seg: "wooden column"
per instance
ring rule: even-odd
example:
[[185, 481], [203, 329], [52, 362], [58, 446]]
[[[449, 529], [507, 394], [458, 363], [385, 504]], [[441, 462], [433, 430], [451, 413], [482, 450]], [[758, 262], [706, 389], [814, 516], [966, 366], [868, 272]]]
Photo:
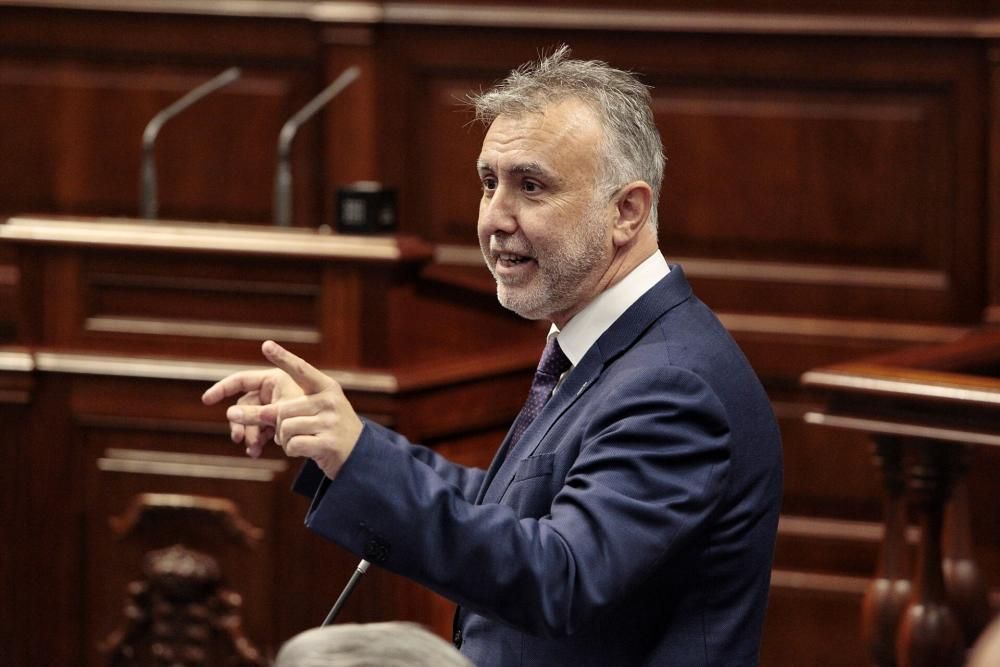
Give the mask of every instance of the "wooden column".
[[932, 440], [918, 440], [911, 443], [914, 459], [907, 470], [907, 487], [921, 528], [914, 594], [902, 617], [898, 633], [897, 656], [902, 667], [960, 667], [964, 661], [964, 644], [957, 618], [946, 593], [942, 567], [943, 553], [941, 544], [945, 503], [949, 495], [955, 470], [956, 450], [951, 447], [940, 447]]
[[874, 664], [880, 667], [895, 667], [895, 637], [900, 618], [911, 599], [911, 576], [906, 540], [907, 518], [901, 444], [896, 437], [878, 437], [874, 444], [874, 459], [882, 471], [885, 490], [884, 505], [884, 530], [876, 575], [865, 594], [862, 609], [862, 632], [865, 645]]
[[988, 585], [976, 560], [970, 517], [971, 509], [968, 485], [964, 477], [972, 453], [966, 448], [958, 464], [958, 477], [952, 491], [952, 498], [946, 510], [943, 540], [943, 570], [949, 598], [958, 617], [967, 649], [971, 646], [988, 624], [992, 615], [988, 602]]

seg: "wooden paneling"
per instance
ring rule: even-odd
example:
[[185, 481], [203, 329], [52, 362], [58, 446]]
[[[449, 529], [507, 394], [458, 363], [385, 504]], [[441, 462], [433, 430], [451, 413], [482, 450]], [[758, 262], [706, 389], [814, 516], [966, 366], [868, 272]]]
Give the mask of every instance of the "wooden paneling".
[[856, 581], [812, 576], [787, 583], [773, 582], [764, 631], [767, 640], [763, 646], [760, 659], [762, 665], [799, 665], [805, 658], [811, 667], [829, 667], [862, 666], [868, 664], [857, 637], [860, 625], [860, 607], [863, 591], [857, 590]]
[[[23, 662], [25, 644], [20, 629], [20, 612], [17, 595], [20, 579], [23, 575], [22, 564], [25, 558], [24, 543], [20, 538], [24, 531], [26, 519], [23, 490], [12, 483], [8, 475], [0, 486], [0, 505], [5, 509], [0, 514], [0, 544], [5, 545], [0, 562], [0, 583], [6, 603], [0, 606], [0, 656], [14, 664]], [[31, 357], [21, 350], [0, 354], [0, 421], [3, 437], [0, 441], [0, 452], [11, 469], [23, 468], [26, 452], [23, 446], [28, 430], [29, 408], [33, 395], [34, 383], [28, 372], [32, 367]]]
[[[126, 68], [114, 64], [82, 63], [69, 60], [39, 63], [25, 60], [0, 64], [0, 86], [6, 91], [0, 109], [0, 123], [20, 131], [3, 133], [2, 153], [24, 156], [22, 160], [4, 160], [0, 168], [4, 192], [0, 207], [10, 213], [15, 194], [18, 208], [22, 210], [131, 214], [136, 213], [141, 139], [144, 125], [161, 109], [219, 71], [214, 66]], [[162, 216], [185, 218], [197, 217], [257, 221], [269, 219], [274, 149], [266, 137], [276, 137], [284, 118], [292, 112], [293, 89], [303, 86], [303, 78], [289, 73], [285, 78], [263, 70], [248, 70], [242, 80], [208, 98], [167, 124], [156, 143]], [[191, 151], [191, 146], [212, 146], [214, 150]]]
[[[143, 359], [94, 355], [74, 365], [72, 356], [50, 353], [42, 358], [38, 372], [9, 370], [0, 375], [0, 417], [25, 424], [8, 431], [12, 466], [4, 476], [5, 511], [0, 519], [0, 533], [9, 547], [0, 563], [6, 610], [16, 609], [0, 638], [5, 664], [28, 664], [41, 659], [47, 664], [105, 665], [99, 645], [122, 623], [129, 582], [141, 580], [144, 555], [176, 543], [211, 556], [219, 563], [225, 586], [242, 596], [243, 632], [265, 655], [274, 653], [284, 639], [321, 621], [357, 563], [353, 556], [309, 534], [300, 525], [309, 502], [287, 490], [299, 464], [269, 450], [264, 459], [252, 461], [228, 441], [222, 407], [204, 408], [198, 399], [209, 380], [178, 379], [194, 369], [190, 361], [163, 362], [157, 377], [142, 377]], [[479, 370], [456, 383], [445, 381], [401, 393], [346, 390], [358, 410], [463, 460], [484, 466], [527, 390], [527, 371], [484, 380], [482, 364], [471, 364]], [[414, 584], [374, 568], [343, 612], [344, 621], [376, 621], [389, 617], [421, 621], [447, 634], [453, 611], [451, 604]], [[230, 501], [244, 520], [260, 531], [260, 539], [248, 545], [220, 534], [220, 525], [203, 517], [179, 515], [120, 536], [113, 527], [142, 493], [174, 494]], [[446, 408], [471, 396], [471, 409], [456, 413]], [[63, 624], [59, 642], [49, 641], [52, 622]], [[28, 398], [32, 398], [30, 419], [24, 419]], [[67, 374], [56, 368], [77, 368]]]
[[[69, 386], [38, 382], [24, 426], [18, 469], [6, 469], [3, 482], [12, 486], [17, 498], [12, 514], [16, 519], [14, 582], [7, 598], [16, 612], [12, 627], [17, 638], [13, 653], [13, 664], [29, 664], [40, 656], [52, 664], [77, 664], [79, 648], [85, 640], [83, 634], [83, 600], [79, 593], [79, 584], [83, 579], [84, 562], [80, 553], [85, 537], [81, 520], [83, 489], [81, 470], [81, 450], [73, 446], [69, 417], [65, 410]], [[55, 625], [64, 629], [60, 641], [53, 641], [50, 631]], [[44, 433], [44, 437], [27, 447], [37, 433]]]
[[20, 276], [10, 248], [0, 247], [0, 342], [12, 342], [15, 336], [14, 328], [17, 317], [17, 291], [20, 280]]
[[[1000, 114], [993, 112], [989, 121], [989, 163], [987, 180], [989, 196], [989, 224], [990, 232], [989, 271], [990, 282], [989, 297], [989, 306], [984, 317], [986, 321], [995, 324], [1000, 323]], [[1000, 109], [1000, 44], [994, 43], [989, 50], [989, 82], [990, 108], [994, 110]]]
[[774, 403], [786, 446], [784, 450], [784, 489], [783, 512], [794, 515], [857, 520], [878, 521], [881, 517], [880, 480], [871, 463], [870, 445], [863, 437], [825, 430], [804, 423], [802, 417], [808, 411], [815, 408], [815, 404], [802, 401], [783, 401], [776, 397]]
[[[260, 35], [247, 23], [168, 17], [142, 23], [137, 17], [76, 12], [33, 12], [2, 8], [0, 24], [0, 127], [0, 153], [18, 158], [0, 161], [0, 215], [31, 211], [134, 215], [137, 211], [142, 129], [158, 111], [225, 68], [234, 65], [243, 67], [243, 78], [203, 100], [165, 125], [157, 143], [161, 218], [270, 221], [277, 136], [282, 124], [307, 100], [320, 79], [312, 51], [316, 42], [308, 25], [277, 21]], [[319, 172], [318, 133], [313, 125], [303, 128], [294, 152], [296, 223], [302, 225], [319, 217], [318, 183], [307, 175]], [[44, 24], [45, 39], [36, 32]]]
[[[328, 166], [323, 184], [322, 197], [328, 207], [337, 188], [358, 181], [378, 181], [382, 178], [379, 159], [392, 159], [396, 152], [379, 140], [386, 113], [384, 106], [375, 30], [371, 26], [351, 25], [325, 28], [322, 33], [323, 42], [327, 47], [324, 64], [326, 80], [332, 81], [348, 67], [355, 66], [361, 70], [361, 76], [334, 101], [324, 111], [324, 125], [334, 131], [322, 133], [325, 144], [323, 154]], [[324, 216], [318, 220], [334, 226], [333, 207], [323, 208]]]
[[[934, 321], [977, 321], [985, 287], [977, 250], [985, 243], [981, 205], [983, 183], [964, 174], [981, 170], [986, 133], [977, 109], [982, 108], [978, 54], [974, 49], [815, 41], [674, 38], [665, 44], [641, 35], [635, 37], [637, 53], [617, 58], [582, 35], [572, 42], [581, 58], [597, 54], [640, 71], [654, 88], [654, 110], [669, 160], [662, 197], [661, 238], [666, 255], [701, 263], [697, 282], [703, 297], [719, 310]], [[470, 246], [478, 202], [472, 166], [483, 134], [460, 102], [467, 91], [485, 87], [495, 78], [488, 59], [477, 59], [478, 74], [455, 65], [484, 38], [470, 31], [463, 36], [429, 31], [407, 41], [398, 59], [409, 80], [409, 107], [429, 110], [411, 121], [406, 134], [417, 135], [419, 148], [408, 162], [452, 185], [432, 189], [410, 179], [406, 200], [432, 241]], [[526, 57], [548, 35], [510, 36], [510, 50], [521, 44]], [[447, 38], [450, 49], [442, 55], [440, 44]]]
[[434, 225], [427, 231], [440, 243], [466, 245], [475, 244], [475, 230], [481, 187], [474, 165], [486, 130], [477, 122], [464, 99], [469, 92], [484, 89], [491, 81], [485, 77], [454, 76], [445, 69], [427, 74], [428, 80], [422, 82], [424, 97], [422, 103], [428, 110], [426, 122], [414, 131], [423, 133], [421, 145], [423, 149], [416, 159], [445, 173], [444, 178], [453, 185], [443, 188], [434, 187], [420, 190], [423, 217]]

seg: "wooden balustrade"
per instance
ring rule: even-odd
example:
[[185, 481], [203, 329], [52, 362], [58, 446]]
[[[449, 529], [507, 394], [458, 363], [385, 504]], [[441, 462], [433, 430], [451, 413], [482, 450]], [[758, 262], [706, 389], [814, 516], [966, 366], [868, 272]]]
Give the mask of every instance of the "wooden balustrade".
[[[885, 485], [884, 532], [880, 565], [865, 597], [863, 633], [871, 660], [880, 667], [956, 667], [964, 664], [965, 653], [985, 627], [990, 617], [987, 582], [976, 561], [969, 523], [971, 513], [996, 514], [998, 497], [993, 493], [984, 504], [971, 504], [963, 478], [977, 447], [1000, 447], [1000, 332], [982, 332], [948, 345], [910, 349], [877, 358], [816, 369], [803, 375], [803, 384], [826, 395], [824, 408], [806, 415], [807, 422], [863, 432], [874, 438]], [[920, 528], [916, 568], [911, 570], [906, 562], [902, 499], [905, 493]], [[950, 498], [950, 530], [944, 540], [946, 506]]]

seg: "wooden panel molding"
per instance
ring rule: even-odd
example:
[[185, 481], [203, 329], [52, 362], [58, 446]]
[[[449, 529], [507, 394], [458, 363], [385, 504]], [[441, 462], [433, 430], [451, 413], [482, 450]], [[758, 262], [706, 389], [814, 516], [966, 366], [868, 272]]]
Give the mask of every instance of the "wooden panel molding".
[[[5, 0], [2, 5], [59, 9], [212, 16], [299, 19], [337, 23], [395, 23], [413, 25], [447, 25], [507, 28], [556, 28], [580, 30], [610, 30], [816, 34], [943, 37], [991, 36], [997, 33], [995, 0], [880, 0], [872, 2], [846, 0], [831, 14], [829, 4], [818, 0], [782, 0], [766, 2], [654, 0], [626, 2], [611, 10], [605, 0], [576, 0], [570, 8], [557, 1], [509, 0], [499, 5], [495, 0], [445, 0], [433, 3], [417, 0], [381, 2], [314, 0], [249, 0], [221, 5], [205, 0]], [[900, 14], [910, 20], [898, 21]]]
[[[257, 462], [233, 457], [194, 455], [166, 453], [152, 453], [140, 450], [109, 449], [95, 462], [100, 471], [153, 475], [269, 482], [275, 479], [275, 473], [287, 470], [289, 466], [284, 462]], [[141, 514], [146, 511], [145, 506], [129, 510], [130, 522], [142, 521]], [[142, 502], [148, 505], [165, 506], [164, 501], [143, 498]], [[115, 529], [120, 533], [127, 532], [127, 528], [123, 526]], [[261, 531], [254, 529], [247, 533], [255, 536]]]

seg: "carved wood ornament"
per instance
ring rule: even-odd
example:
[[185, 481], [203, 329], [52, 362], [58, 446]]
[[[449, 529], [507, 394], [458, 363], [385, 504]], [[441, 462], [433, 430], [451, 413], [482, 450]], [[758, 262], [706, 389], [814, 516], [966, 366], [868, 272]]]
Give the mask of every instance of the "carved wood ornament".
[[266, 664], [259, 652], [243, 634], [240, 613], [242, 599], [238, 594], [221, 586], [221, 576], [216, 559], [176, 544], [165, 549], [149, 552], [144, 560], [143, 579], [129, 584], [124, 623], [108, 637], [103, 647], [109, 654], [109, 666], [150, 665], [161, 667], [229, 665], [244, 667], [257, 667]]

